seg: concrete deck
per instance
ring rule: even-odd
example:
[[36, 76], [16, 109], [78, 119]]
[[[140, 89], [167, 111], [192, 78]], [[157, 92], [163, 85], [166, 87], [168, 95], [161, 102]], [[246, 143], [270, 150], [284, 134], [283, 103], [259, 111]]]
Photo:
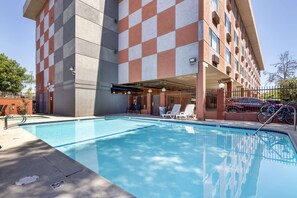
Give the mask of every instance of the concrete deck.
[[[7, 197], [11, 198], [18, 197], [105, 197], [134, 197], [102, 177], [48, 145], [20, 127], [13, 127], [3, 131], [3, 120], [0, 120], [0, 145], [3, 147], [0, 150], [0, 197]], [[254, 122], [224, 121], [212, 120], [208, 120], [203, 122], [199, 121], [185, 121], [191, 123], [208, 124], [224, 126], [244, 127], [257, 129], [262, 124]], [[274, 130], [279, 130], [289, 135], [297, 151], [297, 132], [293, 130], [293, 126], [282, 124], [269, 124], [265, 129]], [[79, 118], [55, 116], [49, 116], [45, 119], [29, 119], [26, 123], [51, 122], [91, 118], [101, 118], [99, 117], [87, 117]], [[24, 177], [38, 175], [39, 179], [36, 182], [22, 186], [15, 185], [15, 182]], [[161, 118], [145, 115], [121, 114], [125, 116], [142, 117], [148, 119], [159, 119]], [[66, 183], [58, 188], [53, 190], [50, 185], [62, 180]], [[177, 120], [166, 119], [169, 121], [175, 121]], [[15, 123], [18, 121], [12, 121]]]

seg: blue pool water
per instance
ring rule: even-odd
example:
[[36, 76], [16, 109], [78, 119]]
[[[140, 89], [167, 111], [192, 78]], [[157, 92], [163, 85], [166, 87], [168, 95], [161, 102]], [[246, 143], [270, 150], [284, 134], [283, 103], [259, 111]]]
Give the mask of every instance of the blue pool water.
[[64, 153], [137, 197], [270, 197], [296, 197], [297, 177], [297, 155], [289, 138], [285, 135], [273, 133], [262, 133], [258, 136], [247, 136], [246, 132], [252, 134], [252, 130], [208, 126], [124, 118], [116, 118], [114, 119], [99, 119], [58, 123], [31, 125], [22, 126], [28, 131]]

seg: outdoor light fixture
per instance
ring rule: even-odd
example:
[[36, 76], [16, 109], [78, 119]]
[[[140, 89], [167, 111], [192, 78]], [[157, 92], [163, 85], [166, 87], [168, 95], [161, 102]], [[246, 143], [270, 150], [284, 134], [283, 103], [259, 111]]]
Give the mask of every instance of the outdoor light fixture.
[[225, 88], [225, 84], [224, 83], [220, 83], [219, 86], [220, 89], [224, 89]]
[[148, 89], [148, 93], [152, 93], [152, 89]]
[[74, 68], [75, 67], [70, 67], [69, 69], [72, 73], [74, 76], [76, 73], [76, 72]]
[[166, 92], [166, 88], [162, 88], [162, 92]]
[[49, 90], [51, 86], [51, 84], [48, 80], [47, 85], [47, 89]]
[[131, 91], [128, 91], [129, 96], [131, 93]]
[[190, 64], [192, 65], [196, 63], [197, 61], [197, 59], [195, 58], [190, 58], [189, 61]]

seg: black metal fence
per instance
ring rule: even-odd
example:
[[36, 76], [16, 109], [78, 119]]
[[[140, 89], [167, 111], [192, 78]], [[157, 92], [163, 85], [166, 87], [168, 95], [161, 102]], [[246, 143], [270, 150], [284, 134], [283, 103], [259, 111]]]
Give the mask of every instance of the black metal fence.
[[297, 101], [297, 86], [271, 86], [269, 87], [262, 87], [255, 89], [250, 89], [238, 88], [231, 91], [226, 90], [225, 93], [226, 100], [225, 103], [226, 107], [225, 108], [227, 112], [258, 112], [261, 107], [265, 104], [269, 103], [280, 104], [284, 104], [286, 100], [284, 99], [288, 99], [288, 101]]

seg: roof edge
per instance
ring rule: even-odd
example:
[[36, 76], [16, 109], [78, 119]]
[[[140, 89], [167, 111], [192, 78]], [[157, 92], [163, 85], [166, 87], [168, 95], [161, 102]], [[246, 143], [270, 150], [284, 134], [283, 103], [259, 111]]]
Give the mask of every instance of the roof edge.
[[26, 1], [23, 7], [23, 16], [30, 19], [35, 20], [36, 20], [38, 15], [47, 1], [48, 0], [26, 0]]
[[261, 47], [260, 47], [258, 35], [256, 25], [254, 18], [252, 6], [250, 0], [235, 0], [237, 6], [242, 20], [249, 39], [251, 44], [260, 70], [264, 70], [264, 63], [263, 61]]

